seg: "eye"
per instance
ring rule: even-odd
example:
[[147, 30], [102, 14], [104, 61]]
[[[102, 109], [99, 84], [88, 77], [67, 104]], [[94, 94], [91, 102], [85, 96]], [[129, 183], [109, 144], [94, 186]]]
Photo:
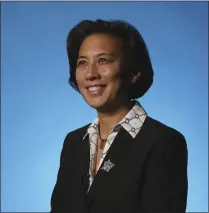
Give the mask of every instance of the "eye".
[[109, 60], [105, 58], [100, 58], [99, 61], [98, 59], [99, 63], [103, 63], [101, 64], [109, 62]]
[[86, 63], [86, 61], [82, 60], [83, 61], [79, 61], [77, 64], [77, 67], [81, 65], [87, 64]]

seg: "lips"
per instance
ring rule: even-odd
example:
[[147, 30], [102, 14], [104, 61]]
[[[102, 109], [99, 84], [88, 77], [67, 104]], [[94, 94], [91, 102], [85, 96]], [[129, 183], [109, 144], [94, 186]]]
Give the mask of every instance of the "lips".
[[100, 84], [96, 85], [92, 85], [87, 87], [87, 91], [91, 94], [97, 95], [101, 95], [104, 90], [105, 86], [106, 85]]

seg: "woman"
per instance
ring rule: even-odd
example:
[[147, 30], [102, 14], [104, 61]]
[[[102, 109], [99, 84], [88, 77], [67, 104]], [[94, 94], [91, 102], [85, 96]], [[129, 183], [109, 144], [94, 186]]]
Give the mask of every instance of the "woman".
[[124, 21], [84, 20], [71, 30], [67, 38], [67, 50], [70, 68], [70, 75], [69, 82], [83, 97], [87, 104], [96, 109], [98, 116], [92, 123], [69, 133], [65, 139], [61, 155], [60, 166], [56, 184], [53, 191], [51, 201], [51, 212], [64, 213], [74, 213], [80, 212], [91, 213], [106, 213], [173, 212], [185, 212], [186, 208], [187, 194], [187, 146], [183, 135], [177, 131], [149, 117], [144, 109], [136, 99], [142, 97], [152, 85], [153, 79], [153, 72], [151, 63], [145, 43], [139, 32], [132, 26]]

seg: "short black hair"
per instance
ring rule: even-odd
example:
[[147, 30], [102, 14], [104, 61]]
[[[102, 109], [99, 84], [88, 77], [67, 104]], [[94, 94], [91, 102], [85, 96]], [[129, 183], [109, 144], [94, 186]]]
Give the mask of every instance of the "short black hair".
[[129, 95], [129, 99], [135, 99], [139, 98], [145, 94], [151, 86], [153, 82], [153, 76], [154, 74], [148, 50], [143, 38], [137, 29], [126, 21], [118, 20], [111, 20], [109, 21], [98, 19], [94, 21], [90, 20], [84, 20], [80, 22], [74, 27], [70, 31], [67, 37], [67, 53], [69, 61], [70, 72], [70, 76], [68, 82], [75, 90], [79, 91], [75, 76], [77, 59], [78, 59], [79, 50], [82, 43], [86, 37], [92, 34], [97, 34], [99, 33], [111, 35], [118, 38], [122, 40], [125, 59], [124, 63], [126, 68], [133, 73], [141, 73], [139, 80], [134, 84], [133, 84]]

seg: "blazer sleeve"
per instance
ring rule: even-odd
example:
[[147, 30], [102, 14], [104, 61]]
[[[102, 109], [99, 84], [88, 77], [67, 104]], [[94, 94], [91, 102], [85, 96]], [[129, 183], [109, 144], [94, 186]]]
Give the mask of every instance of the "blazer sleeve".
[[162, 139], [163, 142], [157, 145], [153, 149], [146, 166], [142, 189], [141, 197], [142, 201], [136, 212], [148, 212], [153, 213], [157, 212], [166, 213], [174, 212], [177, 213], [181, 213], [186, 212], [187, 196], [188, 185], [187, 172], [187, 168], [188, 154], [186, 142], [184, 137], [180, 132], [175, 131], [170, 135], [169, 139]]
[[61, 212], [63, 208], [62, 203], [62, 188], [63, 182], [62, 180], [64, 175], [65, 165], [65, 148], [67, 140], [68, 140], [69, 134], [65, 137], [65, 138], [62, 149], [60, 157], [60, 164], [57, 177], [57, 180], [52, 193], [51, 200], [51, 209], [50, 213], [56, 213]]
[[79, 184], [79, 180], [77, 175], [73, 174], [77, 172], [72, 172], [77, 168], [74, 163], [75, 159], [74, 159], [77, 148], [76, 144], [77, 144], [76, 136], [79, 136], [70, 132], [65, 138], [63, 145], [63, 146], [60, 157], [60, 164], [58, 172], [57, 179], [55, 186], [52, 193], [51, 200], [51, 209], [50, 213], [67, 213], [65, 212], [72, 213], [78, 212], [81, 213], [87, 213], [87, 211], [84, 201], [83, 203], [83, 198], [80, 192]]

